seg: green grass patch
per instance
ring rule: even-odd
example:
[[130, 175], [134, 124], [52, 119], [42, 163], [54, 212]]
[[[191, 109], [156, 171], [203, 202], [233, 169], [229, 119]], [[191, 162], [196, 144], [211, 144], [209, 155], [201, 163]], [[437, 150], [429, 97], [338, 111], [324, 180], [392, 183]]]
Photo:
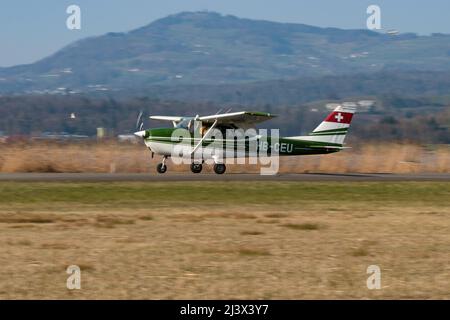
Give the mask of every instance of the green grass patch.
[[258, 205], [287, 206], [301, 209], [304, 204], [319, 202], [324, 204], [331, 208], [336, 208], [351, 203], [355, 205], [360, 204], [366, 206], [370, 203], [388, 205], [392, 203], [417, 204], [421, 203], [436, 206], [448, 206], [448, 200], [450, 196], [450, 183], [446, 182], [152, 182], [148, 183], [138, 182], [94, 183], [49, 183], [3, 182], [0, 185], [0, 206], [15, 204], [43, 204], [52, 206], [60, 203], [119, 208], [124, 205], [129, 208], [146, 206], [151, 207], [183, 207], [187, 205], [194, 206], [212, 206], [217, 207], [231, 205]]

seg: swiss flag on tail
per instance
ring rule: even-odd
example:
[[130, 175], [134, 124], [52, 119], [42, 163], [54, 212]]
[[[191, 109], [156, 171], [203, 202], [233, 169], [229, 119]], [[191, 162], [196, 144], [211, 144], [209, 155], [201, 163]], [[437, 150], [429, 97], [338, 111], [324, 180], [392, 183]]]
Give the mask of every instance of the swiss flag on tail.
[[353, 113], [340, 111], [333, 111], [332, 113], [328, 115], [328, 117], [323, 121], [329, 122], [333, 122], [346, 124], [350, 124], [351, 121], [353, 116]]

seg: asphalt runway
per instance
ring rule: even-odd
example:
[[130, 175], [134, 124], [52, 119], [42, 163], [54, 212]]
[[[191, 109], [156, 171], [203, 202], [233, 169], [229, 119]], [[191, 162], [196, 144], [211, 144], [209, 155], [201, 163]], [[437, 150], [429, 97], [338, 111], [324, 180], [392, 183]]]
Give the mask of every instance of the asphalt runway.
[[45, 182], [113, 182], [128, 181], [161, 182], [166, 181], [170, 182], [187, 181], [300, 181], [384, 181], [450, 181], [450, 174], [327, 174], [319, 173], [297, 174], [282, 174], [267, 176], [256, 174], [236, 174], [226, 173], [222, 175], [203, 173], [198, 174], [188, 173], [168, 173], [164, 174], [148, 173], [137, 174], [121, 173], [112, 174], [108, 173], [4, 173], [0, 175], [0, 181]]

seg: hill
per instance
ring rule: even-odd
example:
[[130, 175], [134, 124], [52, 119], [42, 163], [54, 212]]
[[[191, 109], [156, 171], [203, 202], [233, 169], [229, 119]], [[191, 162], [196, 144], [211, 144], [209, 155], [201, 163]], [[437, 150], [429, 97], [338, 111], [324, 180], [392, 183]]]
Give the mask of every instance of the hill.
[[[424, 97], [445, 97], [450, 97], [450, 72], [400, 71], [383, 71], [374, 73], [352, 74], [333, 76], [310, 77], [288, 80], [272, 80], [248, 83], [226, 84], [217, 85], [211, 84], [164, 86], [152, 86], [144, 89], [140, 88], [134, 88], [122, 91], [116, 92], [115, 96], [120, 97], [147, 96], [154, 99], [187, 101], [192, 102], [212, 102], [224, 104], [259, 105], [271, 104], [276, 105], [294, 105], [321, 100], [334, 100], [347, 99], [353, 97], [369, 97], [381, 98], [387, 96], [395, 96], [405, 100], [405, 104], [396, 106], [403, 107], [413, 107], [417, 105], [406, 102], [409, 98]], [[105, 96], [105, 92], [96, 95]]]
[[111, 33], [78, 41], [35, 63], [0, 69], [0, 94], [22, 93], [67, 92], [71, 93], [110, 92], [161, 85], [234, 84], [282, 79], [286, 80], [307, 77], [332, 76], [347, 74], [393, 71], [450, 71], [450, 35], [418, 36], [414, 34], [404, 34], [392, 36], [366, 30], [345, 30], [334, 28], [321, 28], [302, 24], [282, 23], [245, 19], [208, 12], [183, 12], [155, 21], [144, 27], [124, 33]]

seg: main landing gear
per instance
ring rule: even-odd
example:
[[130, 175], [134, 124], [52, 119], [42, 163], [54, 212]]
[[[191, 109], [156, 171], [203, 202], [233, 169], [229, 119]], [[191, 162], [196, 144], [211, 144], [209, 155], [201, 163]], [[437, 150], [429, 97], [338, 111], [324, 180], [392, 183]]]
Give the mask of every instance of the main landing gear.
[[196, 163], [192, 163], [190, 167], [191, 171], [194, 173], [200, 173], [202, 170], [202, 164]]
[[[222, 164], [217, 163], [219, 164], [214, 164], [213, 168], [215, 173], [217, 174], [221, 174], [225, 173], [226, 169], [226, 165]], [[190, 167], [191, 171], [194, 173], [200, 173], [202, 170], [202, 164], [194, 163], [192, 163]]]
[[162, 162], [157, 165], [157, 172], [161, 174], [165, 173], [167, 170], [167, 164], [166, 166], [165, 162], [167, 158], [167, 156], [164, 156]]
[[221, 174], [225, 173], [226, 169], [226, 168], [225, 164], [217, 163], [215, 163], [213, 168], [215, 173], [217, 174]]

